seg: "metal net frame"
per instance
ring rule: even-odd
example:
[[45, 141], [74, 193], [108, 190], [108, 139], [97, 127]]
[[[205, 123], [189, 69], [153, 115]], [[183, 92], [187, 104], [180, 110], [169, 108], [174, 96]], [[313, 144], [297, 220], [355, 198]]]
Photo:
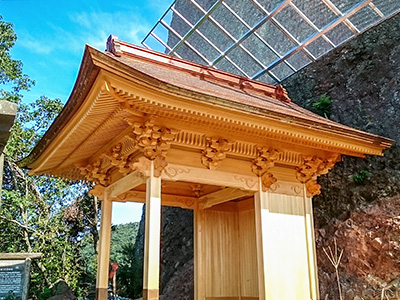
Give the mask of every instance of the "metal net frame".
[[400, 12], [400, 0], [279, 0], [175, 0], [168, 9], [142, 41], [144, 47], [169, 54], [205, 65], [237, 74], [251, 79], [255, 79], [269, 83], [278, 83], [322, 56], [368, 29]]

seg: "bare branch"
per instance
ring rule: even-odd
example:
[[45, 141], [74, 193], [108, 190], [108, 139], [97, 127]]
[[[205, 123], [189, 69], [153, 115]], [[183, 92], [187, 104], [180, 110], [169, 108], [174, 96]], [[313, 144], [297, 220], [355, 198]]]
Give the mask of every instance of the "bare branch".
[[13, 223], [24, 229], [32, 231], [39, 234], [34, 228], [24, 225], [15, 220], [6, 218], [6, 217], [0, 215], [0, 218], [8, 222]]

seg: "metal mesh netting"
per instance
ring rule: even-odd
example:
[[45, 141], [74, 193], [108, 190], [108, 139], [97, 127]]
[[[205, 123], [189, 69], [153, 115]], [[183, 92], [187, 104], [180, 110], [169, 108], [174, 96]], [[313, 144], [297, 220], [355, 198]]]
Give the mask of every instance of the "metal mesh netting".
[[279, 0], [176, 0], [142, 41], [143, 46], [161, 52], [227, 71], [250, 78], [272, 83], [280, 82], [292, 74], [333, 49], [380, 22], [400, 12], [400, 0]]

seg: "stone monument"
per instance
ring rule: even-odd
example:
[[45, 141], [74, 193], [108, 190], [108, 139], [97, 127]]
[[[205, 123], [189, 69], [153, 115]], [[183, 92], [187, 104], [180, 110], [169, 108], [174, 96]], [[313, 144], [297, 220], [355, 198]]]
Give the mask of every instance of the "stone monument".
[[39, 258], [43, 255], [39, 253], [0, 253], [0, 300], [6, 299], [8, 295], [14, 297], [11, 299], [16, 299], [27, 300], [28, 295], [29, 277], [31, 259]]

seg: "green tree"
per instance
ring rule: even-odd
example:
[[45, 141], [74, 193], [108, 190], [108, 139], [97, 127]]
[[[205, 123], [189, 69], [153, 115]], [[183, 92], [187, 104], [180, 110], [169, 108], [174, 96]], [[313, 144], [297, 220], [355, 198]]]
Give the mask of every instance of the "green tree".
[[50, 99], [44, 96], [29, 104], [24, 104], [20, 92], [29, 89], [34, 82], [22, 72], [22, 63], [11, 58], [10, 49], [14, 46], [16, 39], [12, 24], [3, 21], [0, 15], [0, 84], [2, 88], [0, 92], [0, 100], [7, 100], [18, 103], [18, 110], [9, 140], [4, 151], [5, 157], [3, 187], [0, 215], [0, 252], [42, 252], [44, 257], [33, 261], [30, 292], [33, 299], [40, 299], [46, 296], [46, 292], [54, 282], [61, 278], [79, 293], [83, 293], [80, 286], [80, 278], [84, 277], [84, 270], [79, 261], [80, 242], [83, 236], [89, 234], [93, 235], [93, 242], [97, 243], [97, 201], [86, 194], [88, 186], [78, 183], [69, 183], [61, 179], [44, 176], [29, 176], [26, 170], [20, 168], [17, 163], [21, 158], [27, 156], [61, 110], [63, 105], [59, 99]]
[[59, 111], [63, 104], [58, 100], [52, 100], [43, 97], [28, 105], [19, 102], [19, 110], [8, 142], [5, 149], [5, 164], [3, 186], [2, 204], [0, 218], [0, 251], [7, 252], [43, 252], [43, 258], [39, 260], [34, 260], [31, 289], [34, 297], [44, 292], [45, 287], [49, 287], [57, 280], [61, 278], [76, 289], [82, 272], [78, 265], [79, 243], [80, 236], [87, 232], [86, 225], [80, 217], [83, 213], [83, 207], [78, 205], [79, 210], [74, 214], [72, 213], [79, 202], [85, 199], [86, 186], [79, 184], [71, 184], [61, 179], [44, 176], [29, 176], [25, 170], [18, 167], [17, 161], [28, 154]]
[[22, 97], [18, 94], [22, 90], [28, 90], [34, 83], [27, 75], [22, 73], [22, 62], [18, 60], [13, 60], [11, 57], [10, 50], [14, 45], [17, 39], [17, 37], [13, 29], [13, 24], [8, 22], [3, 21], [1, 14], [0, 17], [0, 85], [6, 85], [11, 90], [1, 89], [1, 99], [8, 100], [14, 102], [20, 102]]

